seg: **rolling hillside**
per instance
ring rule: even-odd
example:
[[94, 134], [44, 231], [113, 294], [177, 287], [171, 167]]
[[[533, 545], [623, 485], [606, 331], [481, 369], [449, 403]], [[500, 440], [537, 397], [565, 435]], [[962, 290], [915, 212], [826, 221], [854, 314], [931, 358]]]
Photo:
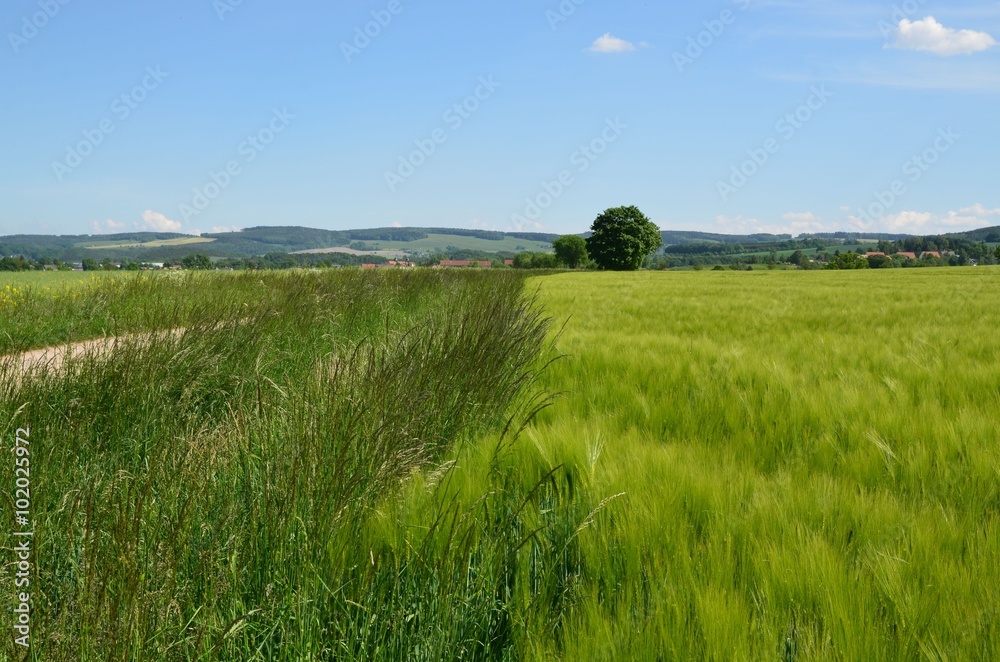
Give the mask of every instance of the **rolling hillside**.
[[[376, 254], [403, 253], [418, 256], [455, 253], [460, 251], [511, 254], [527, 251], [544, 252], [552, 250], [551, 242], [560, 235], [548, 233], [509, 233], [481, 230], [446, 228], [381, 228], [338, 231], [292, 226], [280, 227], [255, 227], [236, 232], [206, 234], [195, 236], [175, 233], [139, 232], [108, 235], [16, 235], [0, 237], [0, 256], [22, 255], [29, 259], [53, 258], [69, 262], [79, 262], [86, 258], [159, 262], [178, 260], [193, 253], [203, 253], [215, 258], [264, 256], [270, 254], [323, 253], [342, 248], [343, 252]], [[668, 254], [732, 252], [729, 248], [739, 244], [748, 253], [799, 248], [783, 245], [792, 239], [791, 235], [760, 234], [732, 235], [691, 231], [664, 230], [661, 234]], [[813, 239], [843, 248], [881, 239], [898, 240], [908, 236], [839, 232], [798, 236], [797, 241]], [[947, 236], [1000, 244], [1000, 227], [992, 227]]]
[[443, 253], [458, 250], [492, 252], [551, 251], [551, 242], [558, 234], [513, 233], [441, 228], [391, 228], [339, 231], [324, 230], [301, 227], [256, 227], [237, 232], [205, 234], [198, 237], [183, 234], [142, 232], [107, 235], [72, 235], [68, 236], [20, 235], [0, 237], [0, 255], [23, 255], [30, 259], [54, 258], [66, 261], [80, 261], [87, 258], [129, 259], [143, 261], [170, 261], [195, 252], [215, 257], [234, 257], [257, 256], [273, 253], [294, 253], [341, 247], [365, 251], [396, 250], [419, 254]]
[[971, 241], [984, 241], [991, 244], [1000, 244], [1000, 226], [994, 226], [957, 234], [951, 236], [965, 238]]

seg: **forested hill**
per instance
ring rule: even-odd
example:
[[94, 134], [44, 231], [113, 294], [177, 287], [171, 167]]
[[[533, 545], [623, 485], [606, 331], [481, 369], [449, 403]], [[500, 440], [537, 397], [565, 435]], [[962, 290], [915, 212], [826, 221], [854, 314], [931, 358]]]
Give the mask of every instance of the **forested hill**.
[[952, 236], [966, 239], [977, 242], [981, 241], [989, 243], [1000, 244], [1000, 225], [976, 230], [947, 236]]
[[524, 242], [524, 249], [536, 250], [546, 246], [560, 235], [539, 233], [512, 233], [446, 228], [389, 228], [337, 231], [290, 226], [286, 227], [255, 227], [236, 232], [210, 233], [195, 236], [176, 233], [141, 232], [102, 235], [14, 235], [0, 237], [0, 256], [20, 255], [34, 260], [49, 258], [69, 262], [92, 258], [129, 259], [139, 261], [162, 261], [176, 259], [195, 252], [215, 257], [241, 257], [343, 247], [352, 247], [361, 250], [387, 249], [424, 252], [451, 247], [476, 249], [514, 252]]
[[[87, 258], [140, 261], [172, 261], [196, 252], [215, 257], [247, 257], [341, 248], [367, 252], [383, 250], [400, 251], [416, 254], [452, 253], [459, 251], [471, 251], [481, 253], [516, 253], [526, 251], [547, 251], [558, 234], [446, 228], [382, 228], [338, 231], [294, 226], [280, 227], [251, 227], [238, 232], [212, 233], [195, 236], [176, 233], [138, 232], [104, 235], [75, 235], [63, 236], [22, 234], [0, 237], [0, 256], [22, 256], [34, 260], [45, 258], [77, 263]], [[726, 252], [726, 247], [740, 245], [746, 247], [760, 246], [762, 250], [775, 250], [791, 241], [792, 235], [764, 234], [732, 235], [691, 231], [664, 230], [662, 234], [664, 244], [674, 253]], [[909, 235], [869, 234], [839, 232], [801, 235], [795, 240], [840, 240], [835, 243], [857, 239], [900, 241]], [[1000, 243], [1000, 226], [946, 236], [976, 242]]]

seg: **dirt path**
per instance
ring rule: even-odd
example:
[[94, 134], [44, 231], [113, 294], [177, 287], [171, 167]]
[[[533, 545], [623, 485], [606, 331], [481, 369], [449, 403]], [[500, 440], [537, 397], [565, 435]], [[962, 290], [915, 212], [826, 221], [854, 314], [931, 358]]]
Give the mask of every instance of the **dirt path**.
[[[47, 368], [52, 371], [59, 371], [70, 356], [91, 355], [101, 356], [113, 352], [119, 347], [135, 343], [149, 343], [164, 339], [181, 337], [188, 329], [184, 327], [163, 331], [136, 333], [95, 339], [28, 351], [23, 353], [0, 356], [0, 377], [6, 374], [10, 365], [10, 372], [17, 376]], [[241, 326], [252, 322], [250, 317], [236, 320], [218, 323], [207, 328], [214, 330], [222, 330], [232, 325]]]
[[131, 334], [123, 336], [102, 338], [28, 351], [20, 354], [7, 355], [0, 358], [0, 367], [12, 366], [13, 375], [22, 375], [47, 368], [52, 371], [59, 371], [69, 357], [84, 355], [101, 355], [115, 351], [119, 345], [126, 345], [136, 341], [149, 342], [162, 338], [179, 336], [186, 331], [181, 328], [161, 332], [137, 334]]

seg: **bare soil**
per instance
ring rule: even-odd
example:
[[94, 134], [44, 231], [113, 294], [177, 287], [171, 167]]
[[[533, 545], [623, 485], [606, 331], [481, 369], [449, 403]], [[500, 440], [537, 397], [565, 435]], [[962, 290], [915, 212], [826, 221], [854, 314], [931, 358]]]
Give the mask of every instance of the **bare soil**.
[[180, 336], [186, 329], [175, 329], [170, 331], [129, 335], [96, 339], [39, 349], [17, 354], [0, 357], [0, 366], [12, 365], [14, 375], [21, 375], [47, 368], [53, 371], [59, 371], [69, 357], [84, 355], [104, 355], [115, 351], [118, 346], [138, 341], [149, 342], [159, 338]]

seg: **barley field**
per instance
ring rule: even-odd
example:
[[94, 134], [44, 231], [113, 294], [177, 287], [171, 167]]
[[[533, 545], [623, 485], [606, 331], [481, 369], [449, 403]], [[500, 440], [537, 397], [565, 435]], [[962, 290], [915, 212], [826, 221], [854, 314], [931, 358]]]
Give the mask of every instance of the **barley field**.
[[[569, 273], [528, 278], [512, 272], [329, 272], [145, 275], [96, 283], [59, 298], [24, 282], [17, 306], [0, 306], [0, 431], [12, 447], [16, 428], [31, 427], [32, 660], [984, 660], [1000, 658], [1000, 452], [995, 422], [1000, 406], [999, 269], [856, 272], [757, 272]], [[0, 475], [5, 496], [0, 628], [14, 631], [13, 462]], [[108, 336], [124, 338], [112, 351], [72, 354], [60, 369], [24, 368], [11, 357], [31, 348]], [[7, 635], [0, 642], [3, 659], [22, 659]]]
[[545, 311], [566, 326], [557, 347], [568, 356], [546, 374], [545, 387], [566, 394], [530, 428], [521, 464], [536, 463], [536, 473], [558, 465], [590, 505], [619, 494], [582, 534], [573, 600], [555, 639], [535, 638], [529, 646], [538, 659], [557, 654], [568, 659], [1000, 660], [1000, 439], [995, 421], [1000, 408], [1000, 270], [970, 269], [919, 273], [815, 273], [809, 272], [588, 274], [557, 276], [537, 281]]

